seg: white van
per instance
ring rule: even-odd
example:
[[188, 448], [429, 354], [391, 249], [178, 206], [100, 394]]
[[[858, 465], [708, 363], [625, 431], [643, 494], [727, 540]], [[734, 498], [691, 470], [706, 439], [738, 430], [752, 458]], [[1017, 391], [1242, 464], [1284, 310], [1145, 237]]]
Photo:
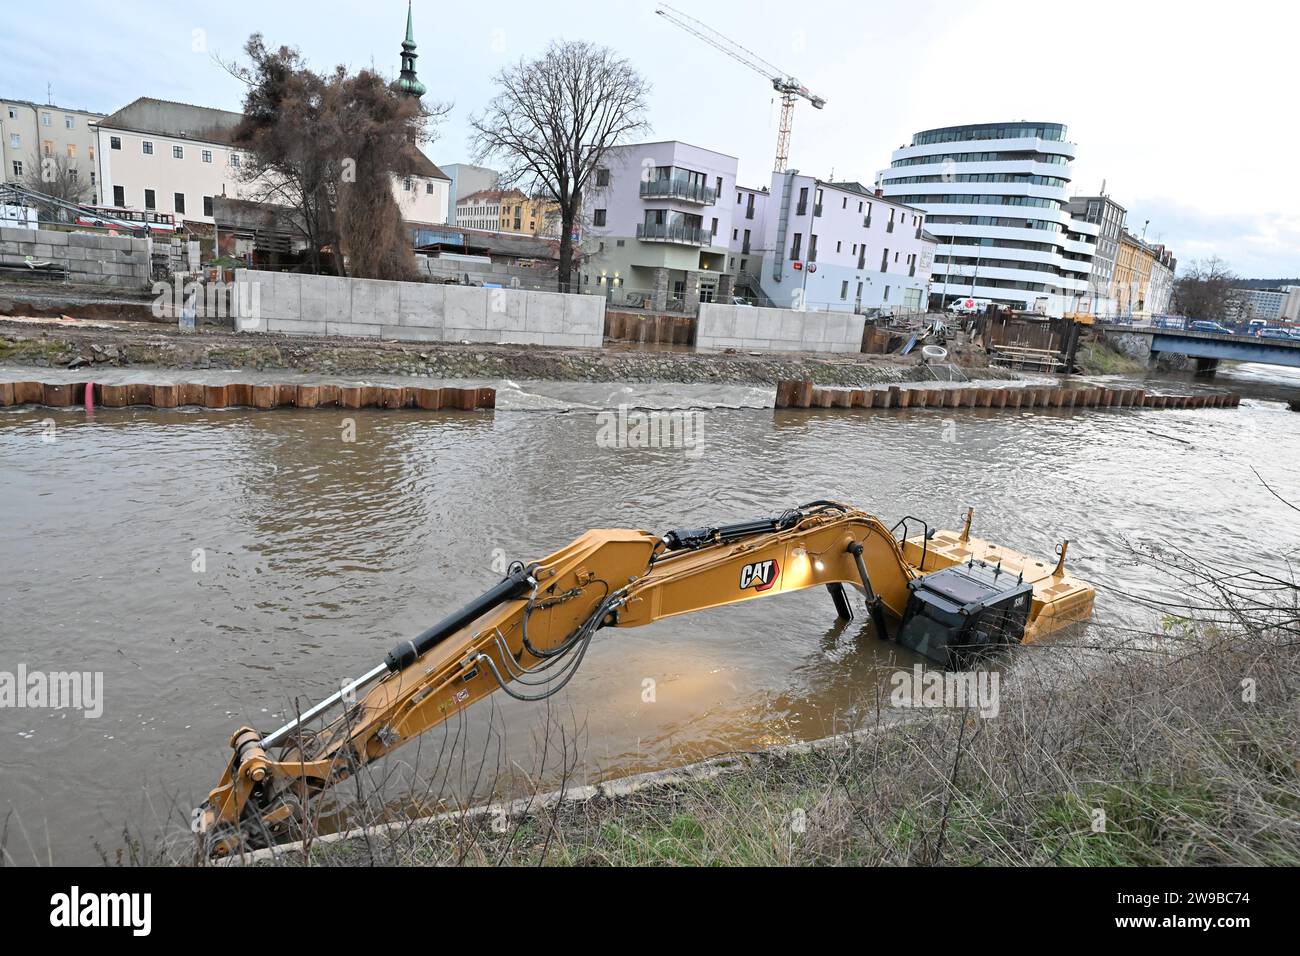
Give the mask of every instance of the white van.
[[985, 298], [963, 297], [952, 302], [948, 307], [948, 311], [954, 314], [966, 314], [981, 313], [991, 304], [991, 300]]

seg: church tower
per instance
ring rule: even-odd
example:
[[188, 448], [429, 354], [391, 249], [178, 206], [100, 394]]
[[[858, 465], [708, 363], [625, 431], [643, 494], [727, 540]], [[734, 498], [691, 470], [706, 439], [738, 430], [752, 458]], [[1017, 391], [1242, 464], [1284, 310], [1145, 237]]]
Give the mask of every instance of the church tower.
[[396, 90], [402, 94], [418, 98], [426, 93], [426, 86], [417, 78], [415, 63], [417, 57], [416, 44], [413, 38], [413, 26], [411, 4], [408, 0], [408, 12], [405, 39], [402, 43], [401, 64], [400, 74], [395, 86]]

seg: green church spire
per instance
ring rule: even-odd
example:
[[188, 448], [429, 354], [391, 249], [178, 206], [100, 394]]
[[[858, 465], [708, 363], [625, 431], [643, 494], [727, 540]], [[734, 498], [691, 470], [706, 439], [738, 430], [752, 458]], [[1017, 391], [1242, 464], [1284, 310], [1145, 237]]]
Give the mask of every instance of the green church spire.
[[396, 85], [397, 90], [404, 94], [419, 97], [423, 95], [427, 90], [425, 86], [418, 78], [416, 74], [415, 61], [417, 57], [416, 46], [413, 35], [413, 26], [411, 2], [408, 0], [408, 12], [405, 39], [402, 44], [401, 63], [401, 70]]

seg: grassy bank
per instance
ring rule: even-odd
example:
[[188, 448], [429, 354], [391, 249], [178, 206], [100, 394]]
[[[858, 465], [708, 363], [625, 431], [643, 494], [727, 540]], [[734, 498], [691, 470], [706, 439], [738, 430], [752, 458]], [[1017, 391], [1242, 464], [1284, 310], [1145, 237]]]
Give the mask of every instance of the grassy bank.
[[281, 857], [287, 865], [444, 864], [748, 865], [863, 864], [1047, 865], [1300, 864], [1300, 726], [1295, 718], [1300, 682], [1300, 649], [1290, 631], [1207, 625], [1193, 627], [1171, 623], [1158, 648], [1147, 641], [1119, 650], [1061, 646], [1024, 649], [1003, 682], [1000, 716], [983, 720], [971, 711], [927, 711], [891, 728], [866, 728], [826, 746], [742, 757], [737, 769], [706, 779], [645, 787], [615, 799], [600, 795], [510, 817], [488, 814], [403, 826]]
[[1120, 374], [1141, 373], [1147, 368], [1143, 363], [1130, 358], [1114, 348], [1103, 337], [1080, 345], [1076, 352], [1076, 364], [1081, 372], [1087, 374]]

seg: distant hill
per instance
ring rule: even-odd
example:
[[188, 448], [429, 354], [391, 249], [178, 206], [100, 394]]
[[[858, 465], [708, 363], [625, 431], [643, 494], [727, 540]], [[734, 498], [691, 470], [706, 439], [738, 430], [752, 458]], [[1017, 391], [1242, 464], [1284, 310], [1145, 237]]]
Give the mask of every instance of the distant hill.
[[1300, 278], [1281, 278], [1277, 279], [1239, 279], [1233, 284], [1239, 288], [1262, 289], [1268, 289], [1277, 288], [1286, 285], [1300, 285]]

